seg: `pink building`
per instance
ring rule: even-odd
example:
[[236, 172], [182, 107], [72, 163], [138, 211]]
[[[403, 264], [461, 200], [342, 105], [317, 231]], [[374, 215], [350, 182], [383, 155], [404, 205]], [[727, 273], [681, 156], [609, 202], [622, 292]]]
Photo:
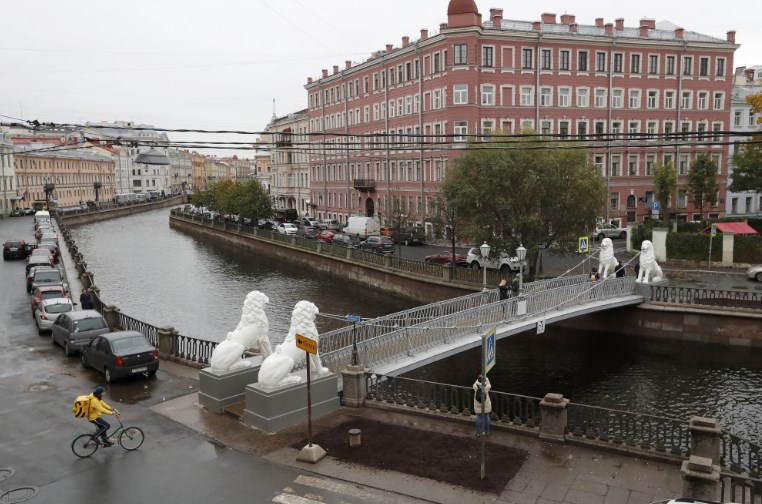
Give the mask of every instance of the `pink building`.
[[[527, 127], [544, 134], [579, 140], [591, 148], [591, 161], [607, 179], [610, 204], [600, 214], [623, 223], [640, 222], [654, 214], [652, 172], [655, 165], [672, 161], [679, 176], [678, 219], [691, 220], [698, 217], [685, 188], [688, 170], [699, 154], [706, 154], [719, 165], [720, 195], [726, 194], [728, 150], [723, 133], [729, 126], [735, 32], [728, 32], [726, 41], [646, 18], [627, 28], [622, 18], [610, 23], [599, 17], [593, 24], [578, 24], [574, 15], [542, 14], [539, 22], [504, 20], [502, 9], [492, 9], [485, 23], [473, 0], [450, 0], [447, 20], [435, 36], [422, 29], [418, 41], [403, 36], [399, 48], [390, 44], [363, 63], [322, 71], [322, 78], [307, 81], [311, 157], [310, 162], [311, 203], [317, 216], [344, 219], [350, 215], [379, 215], [383, 220], [399, 210], [419, 222], [436, 215], [437, 187], [466, 142], [478, 135], [518, 132]], [[726, 204], [722, 199], [709, 214], [723, 216]]]

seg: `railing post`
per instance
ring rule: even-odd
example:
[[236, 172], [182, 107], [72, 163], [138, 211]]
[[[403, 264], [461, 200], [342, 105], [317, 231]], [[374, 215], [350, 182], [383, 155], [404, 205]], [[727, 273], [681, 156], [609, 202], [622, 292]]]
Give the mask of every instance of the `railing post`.
[[710, 459], [714, 464], [719, 464], [721, 456], [721, 442], [722, 430], [716, 420], [712, 418], [695, 416], [690, 418], [689, 429], [691, 437], [691, 447], [690, 454]]
[[715, 502], [720, 501], [721, 495], [720, 466], [712, 464], [712, 459], [695, 455], [691, 455], [689, 460], [683, 461], [681, 467], [681, 472], [683, 480], [683, 487], [682, 496]]
[[448, 282], [452, 281], [453, 273], [453, 272], [452, 268], [448, 267], [442, 267], [442, 278], [444, 282]]
[[317, 253], [321, 253], [322, 249], [322, 243], [321, 241], [317, 241], [316, 246], [316, 251]]
[[94, 280], [93, 275], [90, 271], [85, 271], [82, 276], [82, 283], [84, 288], [88, 288], [89, 289], [93, 284], [94, 286]]
[[349, 247], [347, 247], [346, 254], [346, 259], [351, 261], [353, 258], [353, 249]]
[[159, 357], [165, 359], [171, 355], [174, 347], [174, 342], [178, 333], [172, 326], [168, 327], [163, 327], [158, 329], [159, 345], [158, 351], [159, 353]]
[[342, 406], [355, 407], [362, 407], [364, 404], [364, 400], [367, 394], [367, 389], [365, 377], [365, 367], [361, 365], [354, 366], [350, 365], [341, 371], [343, 382], [343, 390], [341, 402]]
[[392, 259], [391, 255], [386, 254], [385, 253], [383, 257], [384, 263], [384, 268], [389, 269], [391, 268], [391, 259]]
[[115, 305], [105, 305], [103, 309], [103, 315], [110, 330], [110, 331], [114, 331], [120, 329], [118, 325], [118, 314], [121, 310]]
[[541, 416], [540, 433], [540, 439], [561, 443], [565, 442], [565, 435], [567, 423], [567, 407], [569, 400], [564, 398], [562, 394], [552, 393], [547, 393], [540, 403]]

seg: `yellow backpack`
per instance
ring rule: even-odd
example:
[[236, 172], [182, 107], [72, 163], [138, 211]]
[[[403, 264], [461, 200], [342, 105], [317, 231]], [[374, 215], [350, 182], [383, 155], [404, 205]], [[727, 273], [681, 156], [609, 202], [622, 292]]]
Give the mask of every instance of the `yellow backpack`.
[[73, 415], [77, 418], [81, 418], [88, 419], [90, 406], [90, 397], [86, 395], [81, 395], [76, 398], [73, 406], [72, 411]]

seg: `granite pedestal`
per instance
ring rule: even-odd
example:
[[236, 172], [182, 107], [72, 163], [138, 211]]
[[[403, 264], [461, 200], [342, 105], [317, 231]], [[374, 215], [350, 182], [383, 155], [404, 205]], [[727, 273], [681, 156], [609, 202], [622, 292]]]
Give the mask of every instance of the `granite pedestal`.
[[262, 362], [262, 356], [255, 356], [244, 360], [251, 362], [251, 367], [219, 372], [208, 368], [202, 369], [199, 374], [200, 384], [199, 403], [210, 411], [221, 414], [226, 406], [245, 400], [245, 392], [247, 385], [257, 382], [259, 370]]
[[[303, 378], [302, 383], [273, 388], [264, 387], [259, 383], [250, 384], [246, 388], [246, 404], [243, 416], [243, 422], [267, 433], [275, 432], [284, 428], [307, 421], [307, 391], [306, 370], [296, 373]], [[331, 373], [317, 377], [313, 375], [311, 382], [312, 416], [316, 418], [340, 409], [340, 402], [338, 394], [338, 375]]]

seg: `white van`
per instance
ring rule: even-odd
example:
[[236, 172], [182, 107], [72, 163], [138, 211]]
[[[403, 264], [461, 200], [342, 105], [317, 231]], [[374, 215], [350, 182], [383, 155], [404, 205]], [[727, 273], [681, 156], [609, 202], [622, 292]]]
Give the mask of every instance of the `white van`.
[[344, 228], [343, 232], [349, 236], [353, 236], [357, 235], [361, 238], [365, 238], [369, 236], [380, 236], [380, 223], [377, 217], [367, 217], [353, 216], [348, 219], [347, 225]]
[[37, 225], [40, 221], [45, 220], [50, 221], [50, 213], [47, 211], [37, 211], [34, 216], [34, 221]]

